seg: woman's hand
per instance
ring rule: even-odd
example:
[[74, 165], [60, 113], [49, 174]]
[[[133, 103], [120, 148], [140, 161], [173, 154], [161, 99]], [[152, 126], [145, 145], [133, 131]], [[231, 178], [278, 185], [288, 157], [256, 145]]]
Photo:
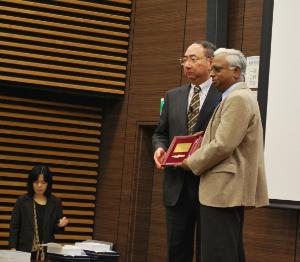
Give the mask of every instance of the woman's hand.
[[69, 222], [67, 218], [65, 217], [64, 217], [60, 219], [58, 225], [58, 227], [63, 227], [67, 226]]

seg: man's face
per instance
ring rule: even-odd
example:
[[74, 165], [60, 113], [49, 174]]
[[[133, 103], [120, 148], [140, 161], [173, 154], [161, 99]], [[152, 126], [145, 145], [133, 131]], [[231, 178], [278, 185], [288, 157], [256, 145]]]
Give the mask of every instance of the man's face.
[[206, 81], [209, 77], [210, 66], [211, 62], [210, 59], [206, 58], [205, 55], [203, 46], [198, 44], [191, 44], [193, 45], [189, 46], [184, 55], [182, 62], [182, 64], [184, 71], [185, 76], [188, 78], [190, 82], [197, 85], [202, 83]]
[[226, 59], [226, 55], [222, 54], [215, 56], [212, 62], [210, 75], [211, 77], [213, 82], [213, 86], [219, 90], [217, 91], [223, 92], [225, 91], [235, 83], [238, 82], [239, 77], [240, 73], [240, 69], [237, 67], [229, 67], [229, 65]]

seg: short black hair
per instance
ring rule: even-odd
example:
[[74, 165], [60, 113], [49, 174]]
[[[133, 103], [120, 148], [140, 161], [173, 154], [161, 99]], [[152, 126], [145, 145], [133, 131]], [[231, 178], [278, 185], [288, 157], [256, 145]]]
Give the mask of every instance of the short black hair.
[[197, 41], [193, 43], [195, 44], [202, 45], [205, 50], [205, 55], [207, 58], [211, 58], [214, 57], [214, 51], [216, 50], [216, 46], [212, 43], [208, 41], [204, 40], [202, 41]]
[[35, 165], [29, 173], [27, 184], [27, 189], [28, 195], [32, 196], [33, 197], [35, 192], [34, 191], [33, 187], [33, 183], [38, 180], [40, 174], [41, 176], [41, 173], [44, 177], [45, 182], [47, 182], [47, 188], [45, 192], [45, 196], [48, 197], [51, 195], [52, 189], [52, 175], [49, 168], [45, 165]]

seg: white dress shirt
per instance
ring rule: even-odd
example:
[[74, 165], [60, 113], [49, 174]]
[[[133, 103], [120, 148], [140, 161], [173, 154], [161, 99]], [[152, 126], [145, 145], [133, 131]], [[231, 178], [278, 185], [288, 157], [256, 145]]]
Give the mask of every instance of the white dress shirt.
[[[205, 100], [212, 82], [211, 78], [209, 78], [209, 79], [200, 85], [201, 90], [199, 94], [200, 96], [200, 101], [199, 110], [201, 110], [201, 108]], [[189, 93], [188, 100], [188, 104], [187, 111], [189, 111], [189, 107], [192, 99], [192, 97], [194, 93], [194, 87], [197, 85], [191, 84], [191, 87]]]

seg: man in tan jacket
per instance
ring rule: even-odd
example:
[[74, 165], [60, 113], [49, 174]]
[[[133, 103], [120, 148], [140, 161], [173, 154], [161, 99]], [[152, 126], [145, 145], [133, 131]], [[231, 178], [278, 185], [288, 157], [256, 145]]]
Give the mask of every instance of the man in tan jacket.
[[246, 67], [246, 59], [239, 50], [221, 48], [215, 51], [211, 71], [211, 75], [214, 87], [222, 93], [222, 101], [216, 109], [209, 123], [204, 136], [201, 148], [199, 149], [182, 163], [182, 167], [191, 171], [200, 178], [199, 198], [201, 205], [200, 209], [201, 229], [201, 262], [241, 262], [245, 261], [243, 245], [243, 233], [244, 207], [256, 207], [265, 206], [269, 204], [266, 182], [263, 151], [263, 133], [259, 108], [257, 101], [252, 92], [243, 81]]

